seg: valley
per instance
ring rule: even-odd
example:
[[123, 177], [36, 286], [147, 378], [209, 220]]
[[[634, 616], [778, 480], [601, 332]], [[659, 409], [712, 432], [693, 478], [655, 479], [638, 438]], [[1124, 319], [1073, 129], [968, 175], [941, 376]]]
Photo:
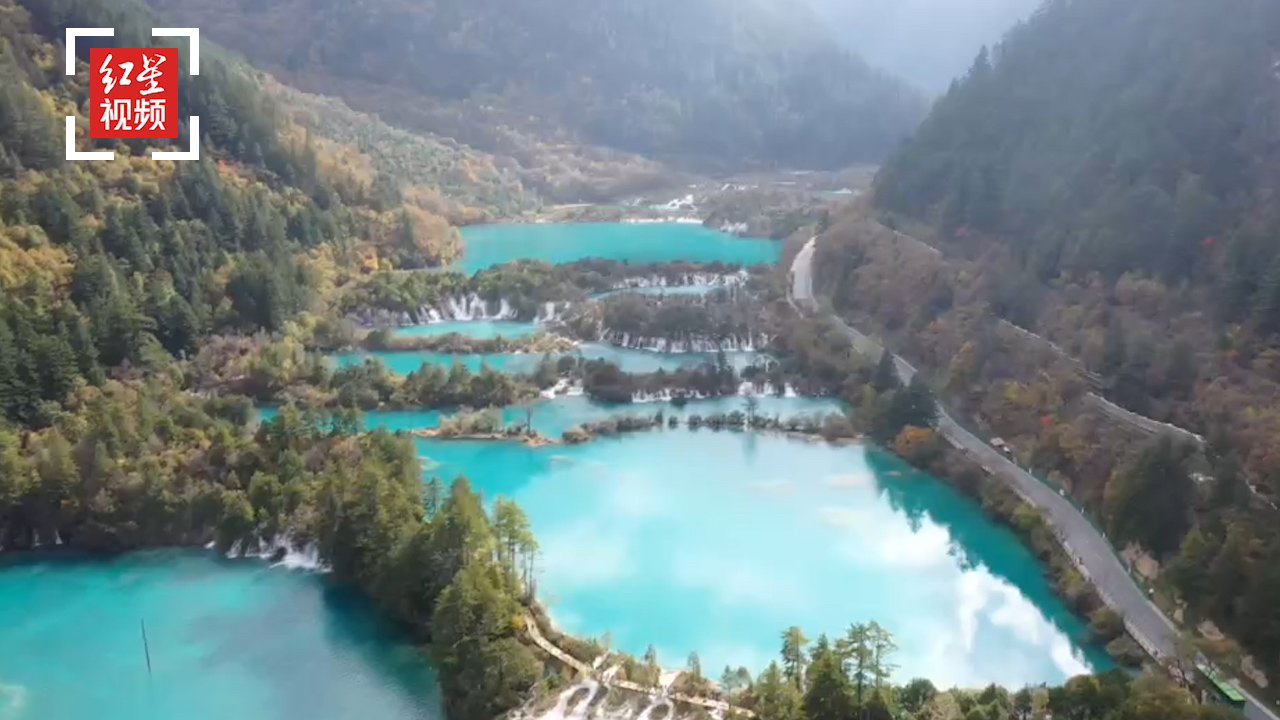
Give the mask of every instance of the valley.
[[[1273, 85], [1280, 14], [1261, 0], [1224, 14], [1205, 0], [1141, 0], [1115, 13], [1101, 0], [1051, 0], [987, 49], [932, 107], [904, 81], [868, 64], [836, 9], [795, 0], [656, 2], [389, 0], [364, 1], [0, 0], [0, 720], [133, 720], [137, 718], [564, 720], [1266, 720], [1278, 666], [1274, 410]], [[151, 161], [146, 151], [187, 142], [89, 137], [88, 47], [152, 46], [147, 27], [163, 21], [207, 31], [203, 73], [182, 76], [178, 101], [205, 121], [199, 162]], [[61, 115], [76, 114], [70, 145], [115, 151], [117, 163], [64, 161]], [[66, 28], [109, 26], [117, 36], [88, 39], [66, 75], [61, 62]], [[953, 60], [927, 60], [912, 81], [954, 74]]]

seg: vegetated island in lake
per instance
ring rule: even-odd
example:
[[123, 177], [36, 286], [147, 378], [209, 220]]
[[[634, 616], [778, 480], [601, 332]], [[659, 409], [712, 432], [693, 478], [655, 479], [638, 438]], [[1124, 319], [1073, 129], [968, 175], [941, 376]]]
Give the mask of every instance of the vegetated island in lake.
[[548, 320], [569, 304], [580, 302], [599, 294], [628, 287], [647, 286], [729, 285], [744, 281], [747, 268], [738, 263], [681, 261], [642, 263], [600, 259], [587, 259], [558, 265], [539, 260], [518, 260], [482, 269], [470, 276], [456, 270], [427, 273], [379, 272], [347, 286], [338, 301], [338, 310], [361, 325], [371, 327], [393, 327], [445, 320]]
[[660, 410], [650, 414], [620, 413], [575, 425], [563, 431], [559, 439], [548, 437], [532, 427], [537, 405], [531, 402], [521, 404], [527, 416], [524, 421], [504, 422], [502, 415], [496, 408], [474, 411], [464, 411], [444, 416], [436, 427], [410, 429], [410, 435], [432, 439], [509, 442], [518, 442], [531, 447], [564, 444], [581, 444], [599, 437], [614, 437], [632, 433], [682, 427], [690, 429], [730, 430], [786, 434], [790, 436], [825, 440], [829, 442], [853, 442], [860, 439], [848, 417], [843, 413], [809, 414], [783, 418], [758, 413], [759, 401], [753, 394], [744, 398], [742, 410], [704, 415], [695, 413], [682, 416]]

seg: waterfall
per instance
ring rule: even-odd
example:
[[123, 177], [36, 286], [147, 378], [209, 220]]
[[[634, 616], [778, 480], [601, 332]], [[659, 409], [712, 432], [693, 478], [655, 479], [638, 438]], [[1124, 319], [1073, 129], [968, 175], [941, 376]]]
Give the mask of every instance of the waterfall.
[[450, 297], [447, 302], [450, 317], [456, 320], [471, 320], [468, 304], [455, 298]]
[[734, 273], [724, 274], [697, 272], [679, 275], [673, 282], [666, 276], [656, 274], [645, 276], [629, 277], [614, 283], [610, 289], [614, 291], [644, 288], [698, 286], [728, 287], [742, 284], [747, 280], [748, 274], [744, 269]]
[[392, 311], [380, 308], [363, 308], [350, 314], [353, 320], [366, 327], [376, 327], [389, 326], [404, 327], [422, 324], [432, 324], [450, 321], [494, 321], [516, 319], [517, 313], [506, 298], [499, 299], [496, 313], [489, 313], [489, 303], [475, 293], [460, 297], [452, 296], [445, 299], [439, 306], [423, 305], [412, 311]]
[[664, 706], [668, 706], [667, 718], [673, 717], [674, 713], [674, 708], [672, 702], [668, 699], [664, 697], [660, 697], [654, 699], [650, 704], [646, 706], [637, 717], [636, 720], [649, 720], [653, 712], [658, 708]]
[[[743, 381], [740, 385], [737, 392], [738, 396], [778, 396], [777, 388], [768, 382], [764, 382], [757, 384], [750, 381]], [[796, 398], [798, 395], [793, 387], [788, 383], [783, 386], [781, 396], [787, 398]]]
[[318, 547], [313, 543], [297, 548], [287, 533], [279, 536], [269, 544], [258, 540], [248, 546], [238, 540], [227, 554], [227, 558], [246, 557], [258, 558], [272, 562], [271, 567], [327, 572], [328, 568], [321, 562]]
[[272, 564], [272, 567], [283, 567], [287, 569], [317, 570], [325, 570], [321, 561], [317, 545], [311, 544], [300, 550], [287, 550], [283, 558]]
[[713, 353], [723, 350], [727, 352], [756, 352], [757, 348], [768, 343], [767, 336], [749, 333], [744, 336], [733, 336], [719, 340], [706, 337], [695, 337], [682, 340], [656, 337], [634, 337], [627, 333], [605, 328], [600, 333], [601, 341], [622, 347], [658, 353]]
[[711, 396], [695, 391], [673, 391], [670, 389], [663, 389], [657, 392], [638, 391], [632, 395], [632, 403], [641, 404], [659, 402], [670, 402], [676, 398], [681, 397], [686, 400], [698, 400], [707, 399]]
[[552, 388], [541, 391], [541, 396], [546, 399], [553, 399], [557, 397], [570, 396], [580, 396], [584, 392], [582, 386], [570, 381], [566, 379], [559, 379]]
[[539, 324], [552, 322], [558, 320], [573, 304], [567, 301], [558, 302], [554, 301], [546, 301], [538, 311], [534, 319], [534, 323]]

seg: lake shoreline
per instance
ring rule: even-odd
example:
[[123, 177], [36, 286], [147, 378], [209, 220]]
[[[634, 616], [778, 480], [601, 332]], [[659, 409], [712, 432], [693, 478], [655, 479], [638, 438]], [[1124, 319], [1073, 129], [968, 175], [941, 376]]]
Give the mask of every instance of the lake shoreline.
[[[578, 655], [565, 646], [573, 642], [580, 643], [589, 648], [590, 640], [563, 632], [549, 621], [551, 616], [547, 615], [548, 624], [546, 627], [554, 630], [557, 636], [556, 644], [577, 657]], [[780, 431], [767, 433], [774, 435], [812, 443], [821, 442], [821, 438], [810, 434]], [[544, 614], [546, 610], [543, 599], [540, 595], [525, 604], [531, 608], [541, 608]], [[530, 703], [538, 701], [541, 696], [536, 692], [530, 692], [520, 707], [523, 708], [530, 707]], [[604, 717], [617, 718], [623, 718], [634, 717], [634, 713], [624, 713], [622, 714], [603, 715]], [[843, 439], [837, 444], [848, 445], [863, 441], [852, 439]], [[611, 661], [598, 668], [599, 673], [605, 671], [614, 663]], [[481, 441], [499, 439], [492, 434], [487, 438], [473, 438]], [[257, 557], [256, 559], [271, 565], [273, 560], [267, 558]], [[405, 631], [413, 634], [418, 632], [418, 628], [410, 628]], [[186, 545], [179, 548], [196, 549], [194, 546]], [[212, 552], [215, 556], [227, 557], [222, 553]], [[384, 611], [380, 613], [387, 617], [392, 617]], [[446, 438], [464, 440], [469, 438]], [[620, 656], [616, 655], [609, 656], [615, 659]], [[592, 660], [583, 660], [589, 664]], [[598, 674], [591, 676], [598, 679]], [[656, 425], [649, 429], [657, 429]], [[566, 642], [566, 638], [572, 639]], [[423, 433], [413, 433], [419, 435]]]

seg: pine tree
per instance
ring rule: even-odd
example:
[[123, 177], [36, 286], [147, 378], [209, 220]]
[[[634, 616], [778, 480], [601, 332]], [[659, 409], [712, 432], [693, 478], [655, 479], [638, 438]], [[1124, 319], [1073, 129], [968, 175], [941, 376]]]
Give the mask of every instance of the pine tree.
[[781, 653], [786, 677], [797, 689], [802, 687], [804, 672], [806, 665], [805, 647], [808, 641], [799, 627], [792, 626], [782, 634], [783, 644]]
[[901, 387], [901, 382], [899, 378], [892, 354], [886, 349], [881, 355], [873, 374], [871, 382], [872, 387], [879, 393], [885, 393]]
[[898, 667], [890, 662], [890, 658], [897, 648], [891, 634], [876, 622], [872, 621], [867, 627], [867, 640], [870, 656], [869, 676], [877, 694], [888, 689], [893, 670]]
[[837, 642], [837, 652], [853, 684], [854, 702], [861, 708], [866, 695], [866, 689], [874, 683], [872, 668], [874, 656], [871, 641], [871, 632], [869, 626], [863, 623], [853, 623], [846, 631], [846, 635]]
[[0, 418], [18, 419], [20, 407], [25, 404], [22, 400], [23, 389], [18, 386], [19, 380], [17, 374], [19, 350], [15, 343], [14, 337], [3, 317], [0, 315]]
[[844, 673], [840, 660], [826, 636], [819, 637], [814, 649], [806, 676], [806, 688], [803, 701], [803, 706], [807, 720], [850, 720], [856, 707], [848, 678]]
[[764, 720], [800, 720], [804, 717], [801, 694], [796, 685], [784, 672], [776, 662], [772, 662], [761, 674], [753, 689], [756, 700], [756, 713]]

